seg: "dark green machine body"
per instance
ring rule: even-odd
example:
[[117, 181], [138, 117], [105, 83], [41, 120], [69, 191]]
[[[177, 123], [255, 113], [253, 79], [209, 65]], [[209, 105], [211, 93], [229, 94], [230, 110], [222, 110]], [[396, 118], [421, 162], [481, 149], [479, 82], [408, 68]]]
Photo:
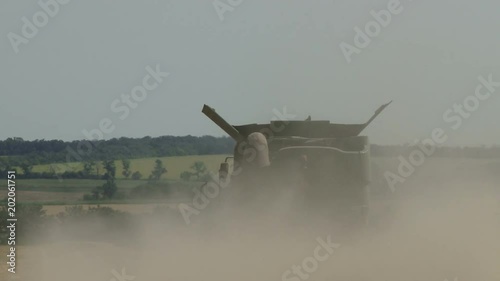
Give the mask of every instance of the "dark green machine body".
[[[367, 137], [359, 135], [389, 103], [381, 106], [367, 122], [362, 124], [335, 124], [328, 121], [287, 121], [273, 121], [268, 124], [252, 124], [237, 126], [230, 125], [211, 108], [205, 105], [202, 111], [236, 141], [234, 153], [234, 168], [230, 169], [228, 163], [222, 163], [219, 173], [220, 178], [225, 181], [228, 179], [241, 185], [245, 182], [253, 182], [245, 188], [252, 189], [252, 185], [260, 192], [266, 192], [258, 187], [268, 184], [268, 189], [275, 189], [276, 185], [296, 191], [300, 191], [301, 204], [307, 209], [309, 204], [327, 215], [347, 214], [347, 217], [358, 221], [366, 219], [369, 204], [370, 158], [369, 142]], [[249, 139], [258, 134], [264, 140], [262, 145], [254, 145]]]

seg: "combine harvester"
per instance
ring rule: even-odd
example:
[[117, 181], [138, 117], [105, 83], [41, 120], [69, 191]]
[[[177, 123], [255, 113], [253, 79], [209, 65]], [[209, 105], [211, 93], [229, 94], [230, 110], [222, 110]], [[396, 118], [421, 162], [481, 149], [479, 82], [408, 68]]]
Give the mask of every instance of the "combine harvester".
[[[281, 196], [289, 191], [294, 194], [293, 206], [300, 209], [300, 213], [314, 216], [322, 215], [344, 225], [364, 225], [367, 221], [369, 208], [370, 154], [368, 137], [359, 135], [391, 102], [380, 106], [368, 121], [362, 124], [335, 124], [328, 121], [313, 121], [309, 119], [304, 121], [272, 121], [267, 124], [251, 124], [236, 126], [230, 125], [211, 107], [204, 105], [202, 112], [236, 141], [233, 157], [229, 157], [220, 165], [219, 176], [220, 184], [230, 182], [232, 193], [237, 192], [231, 199], [236, 201], [236, 206], [244, 206], [251, 203], [253, 198]], [[233, 158], [233, 166], [228, 162], [228, 158]]]

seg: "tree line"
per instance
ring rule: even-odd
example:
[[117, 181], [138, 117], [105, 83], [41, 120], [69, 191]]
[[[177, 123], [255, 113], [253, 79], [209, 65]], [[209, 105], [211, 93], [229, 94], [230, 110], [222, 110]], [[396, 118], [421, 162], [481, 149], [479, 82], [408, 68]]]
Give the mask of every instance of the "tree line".
[[[82, 141], [42, 140], [27, 141], [16, 137], [0, 141], [0, 172], [16, 167], [24, 171], [30, 171], [34, 165], [57, 163], [67, 163], [69, 158], [76, 162], [91, 163], [97, 161], [116, 159], [126, 159], [173, 156], [223, 154], [232, 154], [235, 145], [234, 140], [228, 137], [199, 136], [171, 136], [132, 138], [123, 137], [89, 142], [93, 145], [91, 153], [84, 153], [81, 162], [72, 157], [71, 152], [84, 150], [89, 148], [82, 148]], [[491, 158], [500, 158], [500, 146], [448, 147], [434, 147], [432, 156], [437, 157]], [[372, 144], [370, 153], [375, 157], [395, 157], [408, 154], [418, 146], [412, 145], [382, 145]], [[76, 172], [68, 171], [64, 178], [79, 178], [88, 177], [84, 171]], [[43, 178], [52, 178], [56, 171], [50, 171], [35, 176]]]
[[234, 141], [228, 137], [223, 137], [203, 136], [199, 137], [187, 135], [189, 136], [165, 136], [157, 137], [129, 138], [124, 137], [107, 140], [98, 140], [90, 142], [86, 141], [86, 144], [92, 144], [92, 151], [87, 154], [88, 148], [81, 144], [85, 141], [39, 140], [28, 141], [21, 138], [9, 138], [0, 142], [0, 167], [11, 166], [22, 167], [22, 165], [34, 165], [67, 162], [68, 158], [76, 162], [75, 157], [71, 153], [82, 151], [82, 155], [83, 160], [90, 160], [99, 161], [107, 159], [127, 159], [157, 157], [193, 155], [210, 155], [231, 153], [234, 146]]

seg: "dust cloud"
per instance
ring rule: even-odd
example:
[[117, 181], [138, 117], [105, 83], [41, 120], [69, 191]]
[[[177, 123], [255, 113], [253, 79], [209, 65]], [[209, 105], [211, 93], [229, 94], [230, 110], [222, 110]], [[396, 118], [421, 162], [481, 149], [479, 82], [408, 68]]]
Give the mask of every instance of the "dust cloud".
[[218, 280], [314, 280], [389, 281], [500, 280], [500, 197], [499, 176], [471, 162], [460, 169], [443, 168], [448, 166], [440, 164], [417, 172], [393, 192], [383, 184], [382, 171], [392, 168], [378, 163], [373, 176], [380, 181], [373, 187], [369, 227], [347, 233], [337, 230], [329, 217], [306, 218], [287, 212], [292, 202], [285, 195], [279, 200], [267, 200], [263, 195], [259, 204], [246, 203], [240, 211], [237, 205], [223, 209], [217, 208], [221, 200], [214, 199], [208, 208], [192, 218], [192, 223], [187, 226], [175, 210], [166, 211], [163, 215], [144, 215], [133, 224], [134, 233], [116, 233], [105, 242], [93, 242], [71, 239], [60, 233], [53, 233], [50, 242], [26, 247], [21, 254], [17, 276], [23, 280], [75, 281], [79, 280], [128, 281], [170, 280], [175, 281]]

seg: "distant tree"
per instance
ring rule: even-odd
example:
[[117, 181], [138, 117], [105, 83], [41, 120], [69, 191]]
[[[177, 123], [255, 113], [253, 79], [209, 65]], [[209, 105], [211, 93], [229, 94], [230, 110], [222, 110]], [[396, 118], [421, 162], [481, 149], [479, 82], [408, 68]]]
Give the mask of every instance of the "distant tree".
[[5, 171], [12, 170], [12, 166], [13, 166], [9, 160], [8, 158], [0, 158], [0, 170]]
[[103, 166], [105, 171], [104, 178], [107, 181], [103, 185], [94, 189], [92, 193], [94, 197], [99, 198], [99, 196], [104, 199], [112, 199], [115, 194], [117, 190], [117, 186], [115, 180], [116, 170], [115, 161], [113, 160], [106, 160], [101, 162]]
[[207, 169], [207, 168], [204, 162], [200, 161], [196, 161], [190, 167], [191, 171], [185, 171], [181, 173], [180, 178], [185, 181], [189, 181], [193, 179], [197, 180], [198, 181], [202, 181], [206, 180], [208, 176]]
[[158, 158], [155, 162], [155, 166], [149, 177], [149, 180], [153, 182], [159, 181], [162, 175], [166, 173], [167, 173], [167, 169], [163, 166], [163, 162], [159, 159]]
[[185, 171], [180, 174], [180, 178], [185, 181], [189, 181], [191, 179], [192, 175], [192, 173], [188, 171]]
[[93, 160], [86, 160], [83, 164], [83, 171], [86, 176], [88, 176], [92, 174], [96, 166], [96, 162]]
[[22, 168], [23, 173], [25, 176], [29, 176], [30, 175], [32, 171], [33, 165], [29, 164], [31, 163], [26, 162], [22, 162], [20, 165], [21, 170]]
[[115, 161], [113, 160], [105, 160], [101, 162], [103, 166], [105, 171], [104, 177], [106, 180], [110, 180], [115, 181], [116, 171]]
[[131, 172], [130, 168], [131, 164], [130, 160], [126, 159], [122, 159], [122, 167], [123, 167], [122, 171], [122, 175], [126, 178], [128, 179], [131, 174]]
[[115, 180], [116, 172], [115, 160], [106, 160], [104, 161], [103, 162], [103, 166], [106, 172], [105, 173], [104, 177], [106, 180], [106, 182], [103, 187], [103, 197], [108, 198], [112, 198], [113, 196], [116, 192], [117, 188]]
[[195, 175], [197, 179], [199, 179], [207, 173], [207, 168], [204, 162], [200, 161], [197, 161], [193, 163], [193, 164], [190, 168], [194, 171], [194, 175]]
[[135, 180], [140, 180], [142, 178], [142, 174], [138, 171], [135, 171], [131, 176], [132, 179]]

